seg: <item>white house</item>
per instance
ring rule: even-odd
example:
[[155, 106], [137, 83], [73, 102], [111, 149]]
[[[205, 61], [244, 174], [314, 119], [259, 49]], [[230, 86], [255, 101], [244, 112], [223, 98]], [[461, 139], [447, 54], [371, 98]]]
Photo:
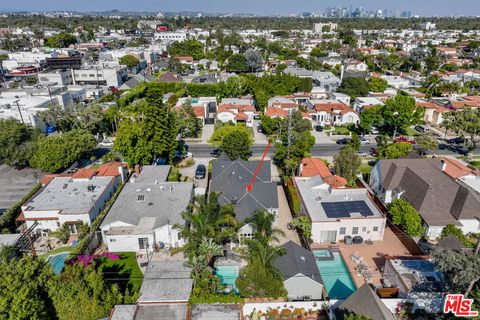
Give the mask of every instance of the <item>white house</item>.
[[336, 100], [310, 100], [307, 104], [310, 110], [309, 109], [308, 113], [313, 121], [321, 125], [329, 125], [334, 126], [358, 123], [360, 119], [358, 113], [348, 106], [341, 102]]
[[70, 225], [72, 233], [76, 233], [79, 222], [86, 222], [89, 226], [103, 208], [114, 192], [116, 179], [108, 176], [74, 177], [55, 177], [47, 184], [30, 200], [22, 206], [22, 212], [17, 221], [25, 221], [28, 228], [36, 224], [35, 232], [45, 234], [58, 229], [61, 225], [66, 224]]
[[397, 89], [404, 89], [409, 87], [410, 83], [409, 79], [404, 78], [399, 76], [396, 76], [382, 75], [381, 78], [382, 79], [386, 80], [389, 86], [394, 88]]
[[178, 247], [183, 245], [184, 241], [179, 235], [179, 231], [172, 226], [176, 224], [185, 224], [181, 214], [186, 211], [193, 198], [193, 183], [187, 182], [166, 182], [171, 166], [145, 166], [139, 175], [130, 179], [125, 185], [115, 202], [100, 226], [104, 243], [106, 243], [110, 252], [120, 252], [124, 251], [139, 252], [153, 251], [157, 248], [168, 247]]
[[294, 182], [296, 186], [300, 200], [300, 207], [299, 214], [309, 217], [312, 223], [312, 239], [315, 243], [336, 242], [342, 240], [347, 236], [353, 237], [360, 236], [364, 240], [378, 241], [383, 239], [384, 231], [386, 223], [386, 219], [370, 198], [367, 189], [355, 189], [335, 188], [328, 184], [319, 176], [314, 177], [295, 177]]
[[234, 123], [241, 122], [245, 123], [248, 127], [253, 127], [253, 120], [256, 109], [250, 99], [223, 99], [222, 102], [218, 105], [217, 112], [217, 120], [225, 123], [230, 121]]
[[356, 112], [361, 113], [366, 108], [379, 105], [383, 105], [384, 104], [382, 101], [375, 97], [356, 97], [354, 102], [353, 104], [353, 108]]

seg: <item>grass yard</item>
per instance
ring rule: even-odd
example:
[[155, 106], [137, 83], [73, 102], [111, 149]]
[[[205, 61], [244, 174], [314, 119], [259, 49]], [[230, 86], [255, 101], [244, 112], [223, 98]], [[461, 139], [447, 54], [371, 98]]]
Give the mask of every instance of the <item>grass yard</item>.
[[73, 249], [69, 246], [64, 246], [57, 248], [48, 252], [40, 256], [44, 258], [45, 259], [46, 259], [50, 256], [65, 252], [69, 252]]
[[410, 136], [408, 137], [412, 137], [420, 134], [419, 132], [409, 127], [408, 127], [405, 133], [405, 135]]
[[[104, 276], [107, 280], [109, 279], [115, 279], [115, 282], [119, 283], [119, 284], [123, 292], [127, 286], [131, 290], [139, 291], [143, 280], [143, 275], [138, 264], [136, 260], [136, 253], [132, 252], [124, 252], [119, 254], [120, 258], [116, 260], [112, 260], [108, 258], [104, 257], [99, 259], [99, 264], [98, 269], [103, 272]], [[127, 279], [122, 282], [117, 279]]]
[[332, 134], [337, 135], [348, 135], [350, 134], [350, 130], [345, 126], [336, 126]]

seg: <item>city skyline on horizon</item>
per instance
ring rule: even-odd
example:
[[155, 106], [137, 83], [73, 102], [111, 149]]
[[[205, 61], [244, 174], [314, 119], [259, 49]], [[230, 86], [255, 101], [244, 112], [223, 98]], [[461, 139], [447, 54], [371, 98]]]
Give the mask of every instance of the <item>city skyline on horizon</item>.
[[163, 12], [196, 12], [228, 14], [286, 15], [291, 14], [299, 14], [303, 12], [322, 12], [329, 7], [350, 7], [357, 8], [362, 7], [366, 10], [382, 10], [411, 11], [413, 15], [430, 16], [480, 16], [480, 2], [475, 3], [471, 0], [425, 0], [420, 3], [415, 0], [405, 0], [401, 3], [387, 3], [381, 0], [324, 0], [320, 1], [308, 0], [298, 0], [294, 2], [289, 0], [262, 0], [261, 2], [252, 0], [231, 0], [227, 2], [220, 0], [161, 0], [161, 3], [150, 0], [138, 0], [134, 2], [123, 0], [113, 1], [109, 0], [100, 2], [92, 0], [85, 0], [80, 3], [70, 3], [66, 5], [55, 0], [19, 0], [14, 3], [0, 4], [0, 11], [27, 11], [31, 12], [40, 11], [64, 11], [93, 12], [108, 11], [116, 9], [121, 11], [142, 12], [154, 11]]

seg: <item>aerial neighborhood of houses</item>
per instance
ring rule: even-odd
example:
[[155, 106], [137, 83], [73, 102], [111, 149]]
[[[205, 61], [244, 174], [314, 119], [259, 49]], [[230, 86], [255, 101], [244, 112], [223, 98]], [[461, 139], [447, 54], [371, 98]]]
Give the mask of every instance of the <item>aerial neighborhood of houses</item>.
[[326, 12], [261, 19], [254, 16], [110, 12], [98, 13], [51, 12], [35, 13], [1, 13], [0, 27], [0, 319], [216, 320], [293, 319], [315, 320], [452, 319], [457, 316], [476, 316], [480, 303], [480, 197], [480, 26], [478, 18], [411, 18], [411, 12], [366, 11], [362, 8], [330, 8]]

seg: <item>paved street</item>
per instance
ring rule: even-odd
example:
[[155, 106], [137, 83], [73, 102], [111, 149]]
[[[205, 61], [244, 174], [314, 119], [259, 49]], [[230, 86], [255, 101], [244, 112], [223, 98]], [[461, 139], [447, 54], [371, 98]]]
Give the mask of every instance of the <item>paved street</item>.
[[[314, 145], [311, 152], [312, 156], [332, 156], [338, 153], [343, 146], [342, 145], [332, 144], [318, 144]], [[195, 157], [209, 157], [211, 152], [215, 148], [207, 144], [190, 144], [188, 150], [193, 153]], [[252, 157], [261, 157], [265, 150], [265, 146], [261, 145], [252, 145]], [[453, 152], [448, 150], [441, 150], [437, 149], [434, 153], [439, 156], [444, 155], [449, 155], [458, 156], [459, 154]], [[372, 143], [372, 144], [365, 146], [361, 146], [360, 149], [361, 152], [369, 152], [372, 147], [376, 147], [376, 144]], [[274, 154], [274, 146], [272, 145], [269, 150], [268, 154], [271, 158]], [[480, 150], [477, 148], [473, 153], [475, 155], [480, 155]]]

